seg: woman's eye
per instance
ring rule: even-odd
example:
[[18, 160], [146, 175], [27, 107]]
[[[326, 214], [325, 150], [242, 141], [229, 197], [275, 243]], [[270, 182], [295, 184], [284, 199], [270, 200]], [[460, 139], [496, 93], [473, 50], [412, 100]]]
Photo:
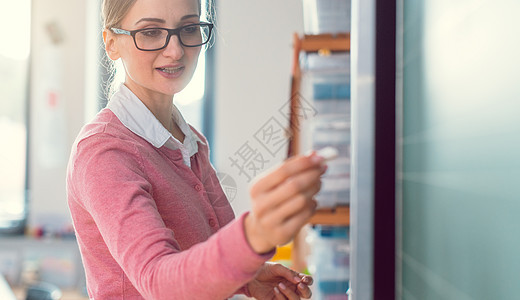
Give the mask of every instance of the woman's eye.
[[182, 28], [182, 33], [185, 34], [190, 34], [197, 33], [199, 30], [199, 25], [192, 25], [190, 26], [189, 26]]
[[163, 30], [157, 29], [148, 29], [150, 30], [146, 30], [139, 32], [144, 36], [150, 38], [158, 37], [162, 36], [163, 32]]

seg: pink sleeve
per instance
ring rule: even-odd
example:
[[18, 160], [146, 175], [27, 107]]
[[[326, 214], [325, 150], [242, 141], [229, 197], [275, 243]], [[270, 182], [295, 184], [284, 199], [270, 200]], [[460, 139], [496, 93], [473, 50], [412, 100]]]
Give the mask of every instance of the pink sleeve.
[[239, 291], [247, 292], [243, 287], [249, 281], [253, 279], [258, 269], [273, 253], [259, 255], [252, 250], [247, 241], [244, 229], [244, 214], [221, 229], [206, 241], [198, 244], [185, 251], [180, 251], [173, 232], [165, 226], [154, 202], [152, 189], [142, 168], [141, 158], [132, 144], [122, 143], [116, 139], [96, 136], [80, 142], [74, 166], [76, 191], [81, 205], [90, 213], [109, 251], [138, 291], [147, 299], [224, 299]]

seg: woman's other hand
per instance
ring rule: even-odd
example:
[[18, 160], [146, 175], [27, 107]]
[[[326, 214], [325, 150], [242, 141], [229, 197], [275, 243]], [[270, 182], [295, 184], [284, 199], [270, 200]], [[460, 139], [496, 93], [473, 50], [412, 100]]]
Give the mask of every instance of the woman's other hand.
[[309, 155], [291, 157], [275, 169], [267, 173], [254, 182], [250, 190], [250, 194], [252, 201], [252, 210], [245, 220], [245, 230], [247, 238], [253, 250], [259, 253], [266, 253], [278, 245], [286, 244], [294, 238], [302, 226], [306, 224], [315, 211], [317, 204], [313, 197], [318, 193], [321, 187], [321, 175], [325, 172], [327, 167], [323, 162], [323, 158], [313, 152]]
[[309, 287], [313, 283], [313, 279], [311, 276], [303, 275], [291, 270], [280, 264], [270, 263], [266, 263], [259, 271], [255, 279], [248, 283], [247, 286], [250, 295], [257, 299], [271, 300], [274, 299], [307, 299], [311, 297], [312, 293]]

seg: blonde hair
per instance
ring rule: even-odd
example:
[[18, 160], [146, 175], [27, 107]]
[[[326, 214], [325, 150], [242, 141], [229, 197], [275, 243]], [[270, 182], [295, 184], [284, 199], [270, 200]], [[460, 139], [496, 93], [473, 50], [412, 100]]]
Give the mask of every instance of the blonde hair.
[[103, 0], [102, 7], [103, 29], [109, 29], [113, 27], [118, 27], [123, 19], [134, 4], [136, 0]]
[[[113, 27], [118, 27], [123, 19], [134, 4], [136, 0], [103, 0], [102, 9], [103, 29], [109, 29]], [[211, 0], [208, 0], [209, 5], [205, 8], [207, 11], [208, 18], [211, 19], [212, 15]], [[201, 13], [201, 0], [198, 0], [199, 16]]]

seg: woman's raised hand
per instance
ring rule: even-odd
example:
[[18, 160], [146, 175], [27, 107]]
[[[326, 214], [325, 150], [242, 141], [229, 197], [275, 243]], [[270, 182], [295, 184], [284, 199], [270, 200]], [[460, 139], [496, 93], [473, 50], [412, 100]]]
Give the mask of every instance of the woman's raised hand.
[[252, 210], [245, 220], [245, 230], [248, 241], [253, 249], [258, 253], [268, 252], [278, 245], [282, 245], [288, 243], [308, 221], [315, 211], [317, 204], [313, 197], [321, 189], [321, 175], [327, 170], [323, 158], [313, 152], [309, 155], [291, 157], [275, 169], [266, 173], [254, 182], [250, 190], [250, 194], [252, 201]]

